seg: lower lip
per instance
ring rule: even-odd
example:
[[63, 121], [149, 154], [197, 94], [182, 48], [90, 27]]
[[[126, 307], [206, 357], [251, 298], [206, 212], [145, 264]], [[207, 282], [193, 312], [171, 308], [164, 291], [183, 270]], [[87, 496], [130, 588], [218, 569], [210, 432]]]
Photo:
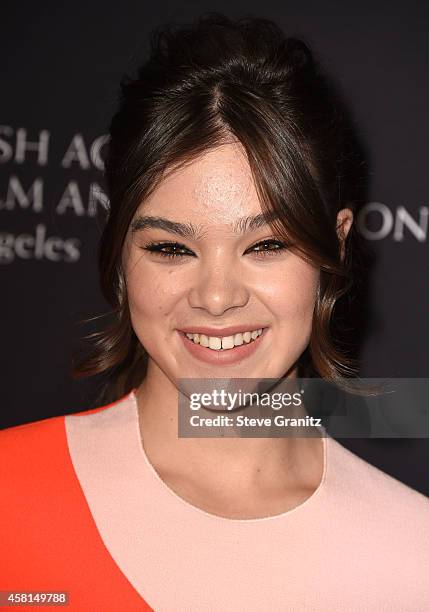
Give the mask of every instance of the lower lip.
[[188, 338], [184, 332], [179, 331], [179, 334], [187, 350], [191, 355], [204, 362], [215, 365], [229, 365], [240, 361], [252, 355], [259, 347], [263, 339], [268, 328], [264, 328], [260, 336], [249, 343], [238, 346], [231, 349], [215, 350], [197, 344]]

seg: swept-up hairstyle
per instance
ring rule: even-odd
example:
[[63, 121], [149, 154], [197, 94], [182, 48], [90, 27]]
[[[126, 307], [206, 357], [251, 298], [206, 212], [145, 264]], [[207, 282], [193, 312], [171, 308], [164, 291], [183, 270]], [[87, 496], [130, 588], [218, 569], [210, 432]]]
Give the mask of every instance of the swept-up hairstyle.
[[107, 379], [99, 399], [108, 402], [118, 399], [140, 384], [146, 374], [147, 354], [132, 328], [121, 256], [125, 239], [136, 210], [166, 174], [218, 145], [238, 139], [246, 152], [263, 211], [273, 230], [291, 244], [302, 257], [321, 268], [321, 280], [314, 312], [310, 343], [298, 361], [298, 376], [317, 377], [333, 380], [356, 375], [356, 362], [341, 345], [341, 334], [336, 333], [334, 310], [335, 302], [351, 288], [360, 239], [353, 225], [344, 242], [344, 257], [341, 261], [341, 242], [337, 234], [336, 219], [338, 211], [345, 207], [354, 210], [362, 195], [363, 166], [343, 104], [304, 40], [286, 36], [276, 24], [267, 19], [250, 17], [233, 20], [217, 13], [206, 13], [192, 24], [161, 26], [152, 33], [149, 58], [139, 68], [136, 78], [127, 76], [122, 79], [119, 107], [111, 122], [105, 173], [110, 205], [99, 247], [99, 269], [102, 292], [112, 309], [112, 320], [104, 329], [85, 337], [92, 342], [92, 350], [71, 370], [76, 377], [106, 373]]

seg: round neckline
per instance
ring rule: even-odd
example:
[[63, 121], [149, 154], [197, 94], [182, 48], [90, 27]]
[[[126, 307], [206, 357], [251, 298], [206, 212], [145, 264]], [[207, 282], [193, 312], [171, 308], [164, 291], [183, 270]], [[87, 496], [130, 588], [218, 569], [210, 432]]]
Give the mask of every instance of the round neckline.
[[286, 518], [300, 510], [306, 508], [314, 502], [326, 486], [328, 467], [328, 435], [325, 430], [325, 435], [321, 436], [323, 448], [323, 459], [324, 463], [322, 476], [318, 486], [307, 499], [293, 508], [281, 513], [264, 517], [251, 518], [247, 519], [238, 519], [217, 515], [209, 512], [190, 503], [179, 495], [164, 482], [149, 460], [145, 450], [140, 431], [140, 423], [138, 405], [135, 388], [128, 394], [132, 401], [134, 412], [134, 420], [136, 439], [137, 451], [143, 458], [143, 463], [159, 486], [162, 490], [190, 511], [196, 513], [201, 516], [214, 520], [221, 521], [233, 524], [258, 524], [265, 521], [275, 522]]

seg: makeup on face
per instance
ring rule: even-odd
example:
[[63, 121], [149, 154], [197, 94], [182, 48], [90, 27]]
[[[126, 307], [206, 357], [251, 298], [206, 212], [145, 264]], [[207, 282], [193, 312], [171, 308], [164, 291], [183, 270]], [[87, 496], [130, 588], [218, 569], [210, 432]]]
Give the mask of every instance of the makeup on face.
[[164, 179], [138, 209], [130, 226], [130, 247], [125, 263], [127, 287], [132, 325], [137, 336], [153, 361], [170, 380], [196, 376], [206, 377], [216, 368], [237, 376], [274, 378], [283, 375], [300, 355], [308, 344], [319, 272], [295, 254], [286, 238], [275, 233], [271, 224], [278, 217], [262, 210], [251, 172], [238, 144], [229, 144], [210, 151]]

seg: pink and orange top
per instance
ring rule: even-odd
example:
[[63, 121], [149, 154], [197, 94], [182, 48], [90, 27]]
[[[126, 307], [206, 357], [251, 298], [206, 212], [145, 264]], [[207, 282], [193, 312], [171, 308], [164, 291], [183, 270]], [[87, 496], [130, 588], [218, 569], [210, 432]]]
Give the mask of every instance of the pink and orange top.
[[60, 609], [85, 611], [228, 612], [302, 612], [424, 612], [429, 610], [429, 499], [349, 451], [328, 435], [324, 438], [324, 472], [319, 486], [305, 502], [279, 515], [255, 519], [233, 519], [213, 515], [185, 501], [163, 482], [147, 458], [141, 440], [136, 396], [133, 391], [114, 403], [84, 412], [54, 417], [0, 431], [0, 591], [68, 592], [69, 605]]

